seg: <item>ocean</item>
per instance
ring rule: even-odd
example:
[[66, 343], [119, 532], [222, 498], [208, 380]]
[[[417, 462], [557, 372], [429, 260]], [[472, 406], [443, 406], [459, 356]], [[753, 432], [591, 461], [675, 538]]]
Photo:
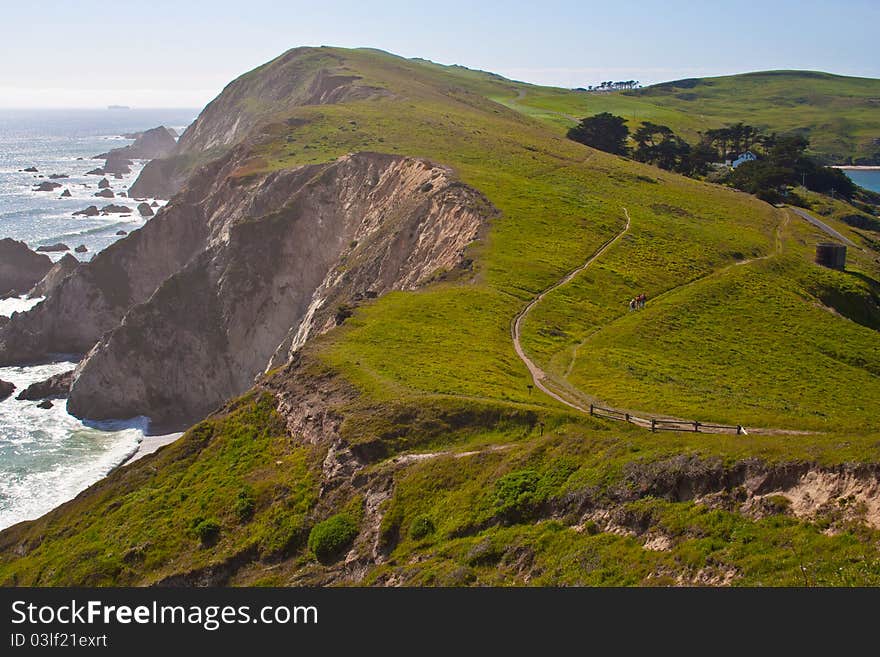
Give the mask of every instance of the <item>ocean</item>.
[[876, 192], [880, 192], [880, 170], [846, 170], [845, 168], [844, 173], [860, 186], [866, 189]]
[[[117, 194], [129, 188], [144, 164], [136, 161], [131, 173], [119, 180], [108, 177], [117, 199], [94, 198], [100, 177], [84, 173], [104, 163], [91, 157], [131, 142], [120, 135], [164, 125], [180, 132], [198, 115], [198, 110], [0, 110], [0, 238], [10, 237], [25, 242], [32, 248], [59, 242], [67, 244], [76, 257], [86, 261], [118, 239], [117, 230], [133, 231], [145, 223], [135, 209], [136, 203]], [[14, 396], [28, 385], [73, 368], [73, 362], [60, 356], [60, 361], [33, 366], [0, 368], [0, 379], [16, 384], [15, 394], [0, 403], [0, 529], [39, 516], [70, 499], [130, 457], [143, 439], [147, 418], [133, 418], [122, 421], [85, 424], [67, 413], [64, 400], [56, 400], [52, 409], [37, 409], [37, 402], [17, 401]], [[73, 212], [94, 204], [100, 207], [110, 203], [129, 206], [134, 210], [130, 216], [72, 217]], [[40, 301], [21, 299], [0, 300], [0, 316], [24, 310]], [[34, 192], [33, 187], [51, 174], [65, 174], [70, 177], [55, 180], [64, 185], [52, 192]], [[35, 174], [19, 171], [30, 166], [39, 169]], [[89, 250], [74, 254], [72, 250], [81, 244]], [[70, 190], [70, 198], [59, 198], [64, 189]], [[55, 261], [64, 254], [49, 253]]]

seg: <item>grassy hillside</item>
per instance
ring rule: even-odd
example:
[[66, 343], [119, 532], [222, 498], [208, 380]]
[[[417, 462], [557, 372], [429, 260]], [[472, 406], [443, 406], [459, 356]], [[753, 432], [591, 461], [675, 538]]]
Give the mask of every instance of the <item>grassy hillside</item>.
[[624, 117], [633, 125], [646, 120], [667, 125], [689, 140], [696, 140], [699, 132], [740, 121], [770, 132], [800, 132], [810, 139], [813, 152], [830, 163], [844, 163], [863, 158], [880, 159], [880, 80], [849, 77], [806, 71], [769, 71], [721, 77], [689, 79], [655, 85], [638, 90], [604, 93], [581, 93], [551, 88], [528, 88], [524, 97], [510, 96], [498, 99], [510, 106], [518, 106], [528, 114], [564, 127], [572, 126], [572, 119], [607, 111]]
[[[880, 358], [873, 309], [878, 297], [876, 252], [853, 252], [847, 273], [828, 272], [811, 263], [811, 250], [820, 235], [800, 219], [739, 192], [670, 174], [565, 140], [554, 126], [491, 100], [517, 93], [519, 86], [488, 74], [402, 59], [373, 50], [312, 49], [301, 54], [333, 69], [389, 93], [322, 106], [265, 105], [263, 97], [250, 100], [264, 121], [249, 137], [250, 156], [235, 175], [328, 161], [348, 152], [369, 150], [422, 156], [453, 167], [462, 181], [482, 191], [500, 212], [486, 237], [472, 246], [473, 272], [455, 275], [438, 271], [438, 282], [417, 292], [395, 293], [361, 304], [343, 325], [310, 343], [298, 361], [270, 375], [258, 389], [192, 429], [174, 445], [121, 470], [59, 510], [0, 534], [0, 582], [22, 584], [147, 584], [177, 578], [190, 583], [653, 584], [875, 584], [880, 581], [879, 532], [863, 521], [874, 512], [857, 491], [847, 501], [805, 511], [783, 495], [808, 470], [843, 478], [848, 464], [880, 462], [880, 427], [872, 401], [880, 397]], [[590, 268], [540, 302], [524, 325], [523, 346], [559, 385], [587, 397], [650, 413], [741, 423], [774, 431], [740, 436], [661, 434], [585, 416], [536, 391], [510, 340], [510, 322], [529, 300], [579, 265], [625, 225], [624, 207], [633, 221], [627, 233]], [[334, 536], [351, 551], [345, 560], [321, 553], [319, 537]], [[308, 438], [312, 421], [339, 431], [339, 445]], [[310, 415], [297, 421], [278, 416], [279, 398], [284, 409], [302, 402]], [[630, 315], [625, 302], [642, 290], [650, 295], [649, 308]], [[829, 221], [867, 246], [870, 233], [849, 228], [832, 214]], [[746, 495], [744, 483], [763, 471], [771, 483]], [[358, 457], [353, 462], [333, 460], [345, 449]], [[877, 474], [869, 467], [851, 476], [869, 480]], [[772, 483], [792, 481], [777, 495]]]

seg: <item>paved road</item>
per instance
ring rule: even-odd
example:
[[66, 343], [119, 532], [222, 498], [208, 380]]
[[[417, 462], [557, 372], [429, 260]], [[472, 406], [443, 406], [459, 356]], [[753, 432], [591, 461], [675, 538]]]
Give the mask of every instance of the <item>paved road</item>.
[[860, 248], [854, 242], [827, 224], [809, 214], [802, 209], [789, 206], [792, 211], [806, 220], [830, 236], [846, 244], [855, 248]]

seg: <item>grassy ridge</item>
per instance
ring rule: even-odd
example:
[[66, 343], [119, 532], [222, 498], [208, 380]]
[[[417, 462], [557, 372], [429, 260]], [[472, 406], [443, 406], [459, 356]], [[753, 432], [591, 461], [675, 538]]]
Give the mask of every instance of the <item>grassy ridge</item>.
[[666, 125], [690, 140], [696, 140], [699, 132], [742, 121], [770, 132], [800, 131], [811, 139], [812, 151], [830, 162], [842, 163], [851, 158], [875, 156], [880, 150], [876, 140], [880, 135], [880, 80], [849, 77], [805, 71], [771, 71], [731, 76], [685, 80], [662, 84], [631, 91], [588, 94], [552, 88], [529, 88], [524, 98], [509, 95], [498, 99], [510, 106], [519, 106], [530, 115], [563, 127], [571, 127], [571, 117], [579, 118], [606, 111], [622, 116], [632, 125], [646, 120]]

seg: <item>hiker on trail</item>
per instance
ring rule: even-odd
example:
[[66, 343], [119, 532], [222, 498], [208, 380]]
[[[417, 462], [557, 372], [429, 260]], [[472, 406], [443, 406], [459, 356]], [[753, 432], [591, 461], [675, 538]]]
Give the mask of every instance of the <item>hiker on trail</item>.
[[631, 313], [633, 311], [636, 309], [636, 305], [637, 303], [635, 298], [632, 298], [629, 303], [629, 307]]
[[646, 293], [642, 293], [641, 296], [641, 307], [644, 308], [646, 304], [647, 298], [647, 297]]

